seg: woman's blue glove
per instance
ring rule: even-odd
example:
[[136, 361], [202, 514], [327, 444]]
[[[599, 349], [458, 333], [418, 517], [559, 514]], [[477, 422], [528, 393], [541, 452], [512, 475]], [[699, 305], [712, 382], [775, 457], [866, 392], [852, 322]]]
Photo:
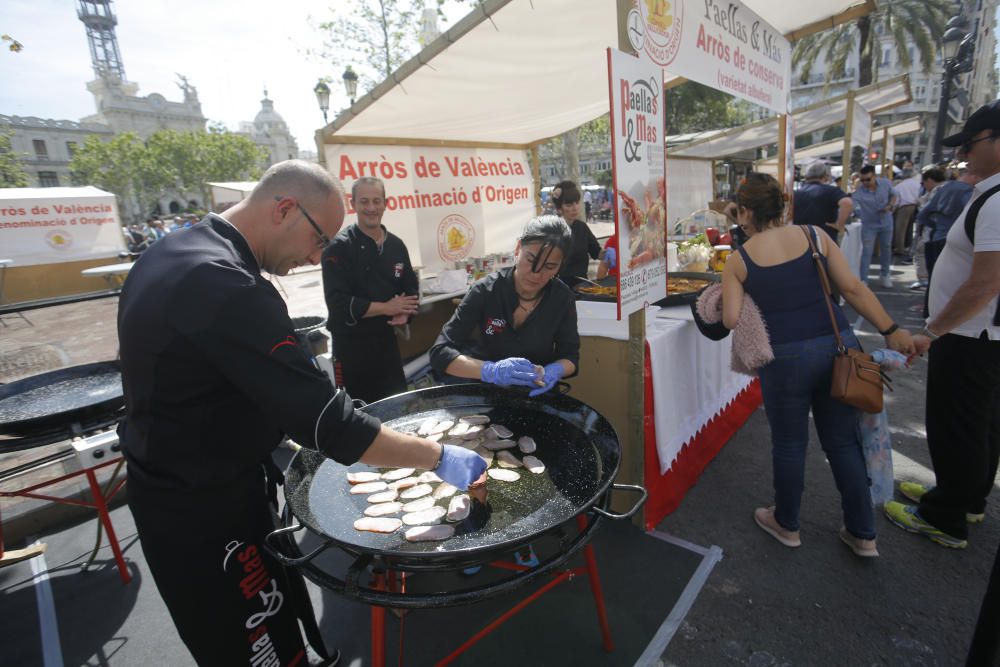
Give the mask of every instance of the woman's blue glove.
[[884, 368], [890, 370], [897, 370], [907, 366], [907, 357], [904, 355], [892, 349], [879, 349], [871, 352], [872, 360]]
[[536, 396], [551, 390], [554, 385], [565, 375], [565, 370], [562, 364], [558, 362], [554, 362], [544, 366], [544, 378], [543, 376], [544, 385], [535, 389], [529, 393], [530, 398]]
[[533, 364], [526, 359], [513, 357], [494, 362], [484, 361], [480, 375], [481, 381], [504, 387], [513, 385], [526, 386], [534, 386], [536, 376]]
[[617, 265], [617, 254], [615, 248], [610, 247], [605, 249], [605, 254], [604, 261], [608, 264], [609, 268], [615, 268]]
[[443, 445], [441, 459], [434, 471], [443, 481], [461, 490], [466, 490], [470, 484], [481, 477], [487, 466], [485, 460], [474, 451], [466, 448], [452, 445]]

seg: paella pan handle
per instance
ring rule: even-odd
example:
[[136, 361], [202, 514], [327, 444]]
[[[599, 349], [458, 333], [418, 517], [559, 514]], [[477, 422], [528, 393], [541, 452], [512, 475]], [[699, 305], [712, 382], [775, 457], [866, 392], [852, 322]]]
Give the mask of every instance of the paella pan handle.
[[640, 497], [632, 508], [625, 513], [619, 514], [605, 510], [595, 505], [591, 509], [595, 512], [607, 518], [617, 520], [630, 518], [640, 509], [647, 499], [648, 493], [644, 487], [639, 485], [621, 484], [612, 484], [611, 490], [625, 491], [639, 493]]
[[367, 407], [368, 403], [361, 399], [357, 398], [353, 398], [352, 401], [354, 409], [361, 409]]
[[303, 528], [302, 524], [296, 524], [286, 527], [280, 528], [268, 534], [265, 538], [265, 546], [270, 554], [286, 566], [297, 566], [307, 562], [329, 547], [332, 542], [326, 541], [313, 551], [300, 557], [295, 557], [289, 556], [281, 550], [281, 541], [286, 540], [291, 540], [289, 536]]

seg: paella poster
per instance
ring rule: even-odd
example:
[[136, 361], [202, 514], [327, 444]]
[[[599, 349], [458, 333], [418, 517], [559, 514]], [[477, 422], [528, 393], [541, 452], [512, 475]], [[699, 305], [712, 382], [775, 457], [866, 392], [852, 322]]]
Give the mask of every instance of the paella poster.
[[613, 171], [615, 195], [615, 223], [619, 252], [618, 319], [666, 297], [667, 277], [665, 251], [666, 231], [666, 195], [663, 141], [664, 116], [662, 71], [656, 65], [613, 49], [608, 49], [609, 84]]
[[348, 195], [346, 225], [356, 221], [349, 195], [353, 182], [362, 177], [373, 176], [382, 180], [386, 189], [386, 209], [383, 221], [387, 229], [401, 238], [406, 245], [414, 265], [437, 269], [458, 265], [463, 269], [467, 259], [493, 253], [511, 253], [524, 224], [535, 215], [534, 184], [525, 150], [508, 149], [346, 144], [327, 144], [325, 157], [328, 170], [343, 183]]
[[14, 266], [39, 265], [90, 259], [115, 258], [125, 249], [115, 196], [94, 187], [67, 187], [63, 188], [13, 188], [0, 191], [0, 258], [12, 260]]

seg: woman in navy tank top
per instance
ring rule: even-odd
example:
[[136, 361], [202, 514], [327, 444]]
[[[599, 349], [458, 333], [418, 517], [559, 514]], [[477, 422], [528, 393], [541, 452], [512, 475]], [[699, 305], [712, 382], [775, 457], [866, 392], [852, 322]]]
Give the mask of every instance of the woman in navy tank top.
[[[852, 273], [839, 248], [813, 226], [784, 225], [785, 196], [776, 180], [767, 174], [750, 173], [738, 193], [738, 222], [750, 239], [729, 258], [723, 273], [723, 323], [730, 328], [736, 327], [745, 294], [750, 295], [762, 313], [775, 358], [758, 372], [772, 439], [774, 506], [754, 510], [756, 524], [787, 547], [800, 547], [799, 519], [811, 409], [815, 426], [841, 496], [844, 526], [839, 537], [859, 556], [877, 556], [875, 526], [867, 472], [857, 428], [858, 410], [830, 397], [831, 373], [836, 344], [816, 264], [803, 229], [812, 235], [831, 280], [850, 305], [885, 336], [886, 346], [909, 355], [915, 350], [909, 333], [895, 325], [872, 292]], [[834, 304], [835, 318], [845, 345], [855, 348], [861, 347], [840, 308]]]

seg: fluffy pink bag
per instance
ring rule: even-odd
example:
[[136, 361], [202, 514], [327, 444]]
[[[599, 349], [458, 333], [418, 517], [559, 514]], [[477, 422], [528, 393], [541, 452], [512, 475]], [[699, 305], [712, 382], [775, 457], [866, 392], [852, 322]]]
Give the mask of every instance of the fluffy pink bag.
[[[753, 376], [757, 375], [757, 369], [772, 361], [774, 357], [767, 330], [759, 310], [752, 298], [745, 293], [739, 319], [733, 331], [731, 366], [733, 371]], [[716, 323], [722, 320], [722, 284], [716, 283], [703, 290], [696, 303], [696, 308], [700, 317], [708, 323]]]

